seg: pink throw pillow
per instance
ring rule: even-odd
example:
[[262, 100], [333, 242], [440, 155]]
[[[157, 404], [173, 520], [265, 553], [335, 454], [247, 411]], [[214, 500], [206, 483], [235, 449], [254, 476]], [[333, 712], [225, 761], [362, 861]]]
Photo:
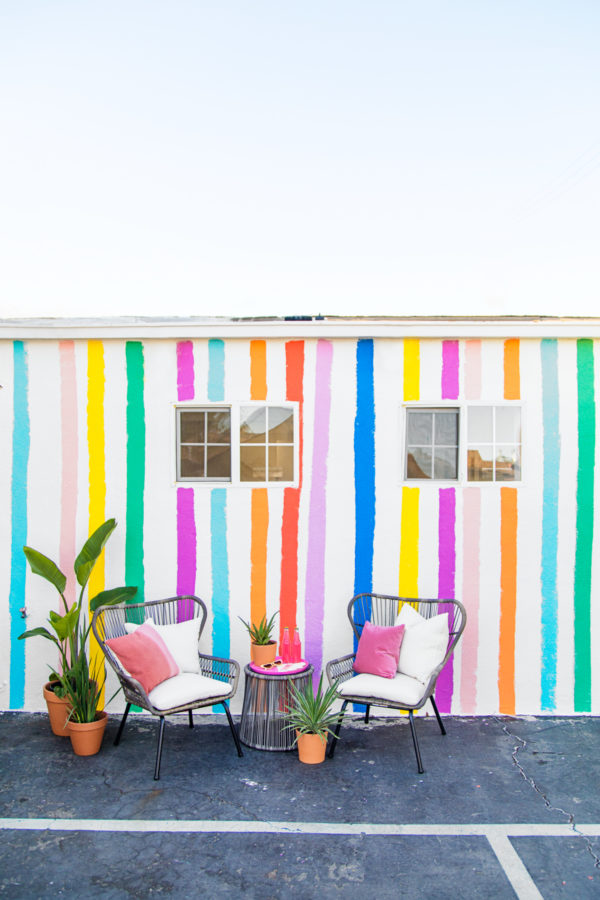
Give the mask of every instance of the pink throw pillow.
[[373, 625], [369, 622], [365, 622], [353, 666], [355, 673], [370, 674], [386, 678], [392, 678], [397, 674], [398, 662], [404, 631], [404, 625], [390, 627]]
[[107, 640], [106, 644], [117, 657], [128, 673], [140, 683], [147, 694], [156, 686], [169, 678], [179, 674], [180, 670], [164, 641], [155, 629], [148, 625], [143, 624], [132, 633], [124, 636]]

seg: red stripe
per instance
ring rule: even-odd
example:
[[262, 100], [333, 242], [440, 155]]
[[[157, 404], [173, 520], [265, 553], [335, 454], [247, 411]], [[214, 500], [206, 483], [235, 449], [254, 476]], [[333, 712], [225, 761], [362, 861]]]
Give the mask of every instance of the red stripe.
[[302, 483], [303, 437], [303, 386], [304, 364], [304, 341], [291, 341], [286, 343], [286, 400], [299, 403], [298, 425], [299, 467], [298, 488], [285, 488], [282, 522], [282, 544], [280, 600], [280, 638], [283, 634], [283, 629], [287, 627], [292, 631], [297, 625], [298, 547], [299, 506]]

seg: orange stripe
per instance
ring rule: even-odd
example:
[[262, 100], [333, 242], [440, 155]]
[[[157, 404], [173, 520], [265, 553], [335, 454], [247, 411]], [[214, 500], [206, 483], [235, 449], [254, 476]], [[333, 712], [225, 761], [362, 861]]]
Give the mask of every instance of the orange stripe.
[[501, 586], [499, 652], [499, 675], [498, 679], [499, 695], [499, 710], [501, 714], [515, 715], [515, 650], [517, 559], [517, 525], [518, 521], [517, 492], [514, 488], [502, 487], [501, 492]]
[[509, 400], [520, 400], [520, 341], [517, 339], [510, 339], [505, 341], [504, 346], [504, 399]]
[[269, 517], [267, 488], [257, 488], [252, 490], [251, 510], [251, 621], [255, 624], [259, 623], [266, 614], [266, 575], [267, 553], [267, 537]]
[[250, 342], [251, 396], [252, 401], [267, 400], [267, 380], [266, 357], [266, 341], [262, 340], [254, 340]]

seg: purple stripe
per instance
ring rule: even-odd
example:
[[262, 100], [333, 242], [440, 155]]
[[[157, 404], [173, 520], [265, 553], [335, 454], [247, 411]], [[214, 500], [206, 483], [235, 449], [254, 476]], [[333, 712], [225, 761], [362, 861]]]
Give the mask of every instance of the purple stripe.
[[177, 343], [177, 378], [178, 400], [182, 401], [194, 399], [194, 368], [193, 345], [192, 341], [182, 341]]
[[456, 340], [448, 340], [442, 342], [442, 399], [457, 399], [459, 395], [459, 342]]
[[326, 489], [331, 397], [331, 375], [333, 348], [331, 341], [319, 340], [317, 344], [316, 363], [312, 471], [309, 512], [305, 599], [305, 656], [314, 666], [314, 678], [318, 681], [322, 665], [324, 610], [326, 520]]
[[[455, 542], [456, 498], [454, 488], [439, 489], [439, 540], [438, 599], [455, 599], [456, 546]], [[453, 689], [453, 657], [449, 658], [437, 681], [435, 697], [440, 712], [449, 713], [451, 709]], [[451, 605], [439, 604], [439, 613], [446, 611], [450, 613], [452, 609]]]
[[[177, 595], [195, 594], [196, 568], [196, 527], [194, 513], [194, 488], [177, 488]], [[180, 601], [178, 608], [178, 621], [189, 618], [186, 602]]]

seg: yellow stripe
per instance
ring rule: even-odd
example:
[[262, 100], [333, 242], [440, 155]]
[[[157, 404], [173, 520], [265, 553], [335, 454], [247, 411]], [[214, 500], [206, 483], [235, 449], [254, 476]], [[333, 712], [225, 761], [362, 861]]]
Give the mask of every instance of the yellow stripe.
[[420, 341], [416, 339], [405, 339], [404, 342], [404, 401], [418, 401], [420, 398]]
[[[88, 383], [87, 406], [87, 428], [89, 463], [89, 534], [93, 533], [105, 520], [106, 479], [105, 470], [104, 390], [105, 381], [104, 372], [104, 354], [102, 341], [92, 340], [88, 342]], [[105, 588], [104, 551], [97, 561], [88, 583], [88, 598], [92, 598]], [[97, 671], [103, 664], [104, 657], [94, 636], [90, 633], [90, 668], [92, 672]], [[104, 689], [98, 707], [102, 709], [104, 702]]]
[[419, 536], [419, 502], [420, 488], [402, 487], [401, 533], [399, 577], [399, 595], [405, 597], [418, 598], [418, 558]]

